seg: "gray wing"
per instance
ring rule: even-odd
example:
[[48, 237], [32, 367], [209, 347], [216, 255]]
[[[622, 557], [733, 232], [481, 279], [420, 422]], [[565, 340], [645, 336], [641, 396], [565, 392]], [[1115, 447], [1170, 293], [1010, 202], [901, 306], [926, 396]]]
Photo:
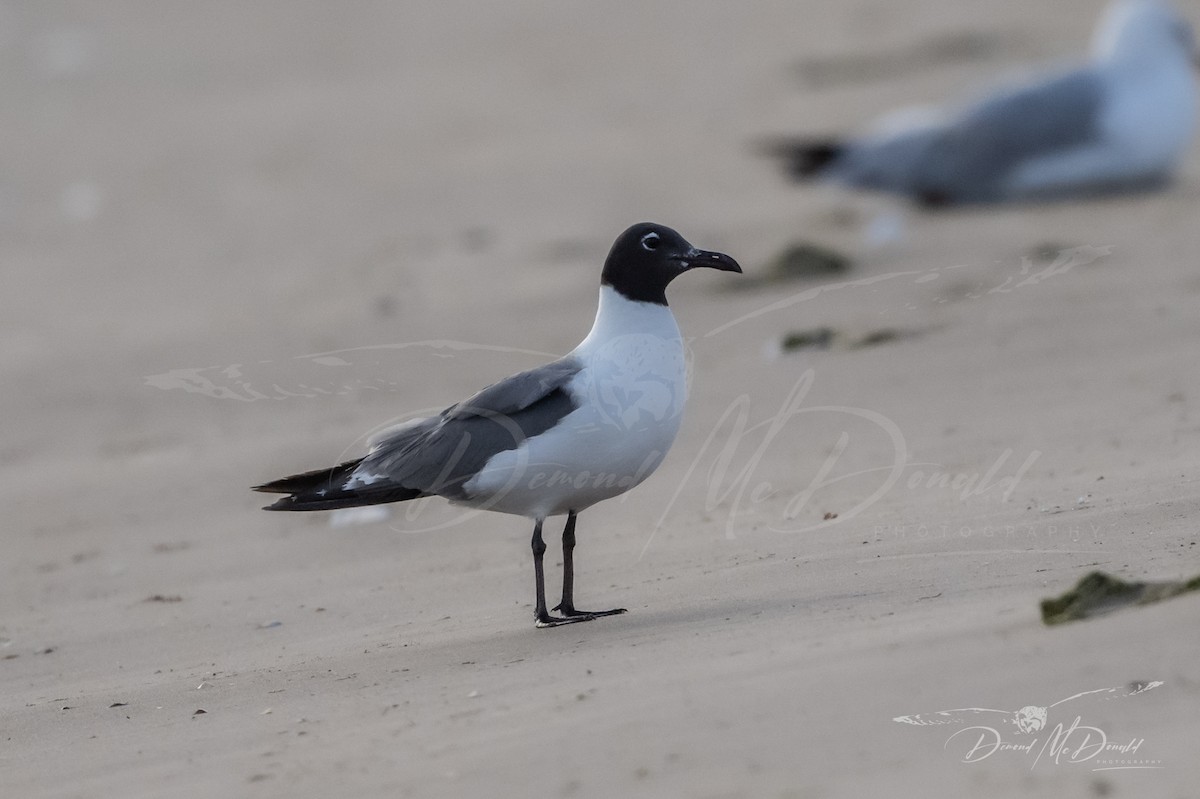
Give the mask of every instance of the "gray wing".
[[471, 397], [447, 409], [442, 415], [453, 419], [500, 414], [513, 414], [526, 409], [543, 399], [551, 392], [561, 388], [582, 370], [582, 365], [572, 357], [567, 356], [551, 363], [511, 376], [484, 388]]
[[1098, 138], [1100, 113], [1104, 98], [1104, 88], [1099, 75], [1092, 70], [1080, 70], [1038, 85], [999, 95], [983, 102], [968, 112], [947, 137], [930, 169], [933, 188], [940, 188], [953, 198], [996, 200], [1002, 182], [1015, 168], [1028, 161], [1088, 144]]
[[1084, 145], [1098, 138], [1100, 113], [1104, 100], [1104, 85], [1099, 74], [1088, 68], [990, 96], [944, 125], [904, 133], [851, 148], [838, 170], [845, 181], [858, 185], [901, 192], [935, 203], [984, 202], [1002, 199], [1003, 183], [1012, 170], [1028, 160]]
[[382, 449], [398, 450], [425, 434], [437, 424], [439, 417], [427, 417], [413, 419], [400, 424], [386, 428], [371, 436], [367, 441], [368, 453], [374, 453]]
[[466, 499], [463, 487], [495, 454], [518, 447], [525, 439], [548, 430], [577, 407], [564, 387], [583, 368], [578, 361], [569, 357], [514, 375], [487, 387], [468, 399], [446, 409], [438, 416], [416, 421], [385, 432], [355, 471], [367, 483], [378, 481], [453, 499]]

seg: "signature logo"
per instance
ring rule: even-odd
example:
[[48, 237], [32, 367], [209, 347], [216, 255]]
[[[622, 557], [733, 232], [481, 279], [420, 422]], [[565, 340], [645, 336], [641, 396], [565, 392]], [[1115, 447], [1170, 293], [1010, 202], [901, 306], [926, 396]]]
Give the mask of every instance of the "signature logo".
[[1163, 681], [1133, 682], [1127, 686], [1084, 691], [1045, 705], [1027, 705], [1014, 710], [973, 707], [893, 717], [893, 721], [918, 726], [953, 726], [957, 728], [945, 740], [943, 748], [964, 763], [980, 762], [1000, 752], [1017, 753], [1031, 759], [1031, 770], [1043, 761], [1060, 764], [1090, 764], [1093, 770], [1148, 769], [1162, 768], [1162, 761], [1149, 758], [1140, 752], [1145, 742], [1144, 738], [1113, 739], [1100, 727], [1084, 724], [1082, 712], [1086, 712], [1089, 703], [1125, 699], [1143, 694], [1164, 685]]
[[[899, 426], [887, 416], [869, 408], [806, 404], [806, 399], [816, 380], [814, 369], [805, 369], [775, 412], [757, 421], [752, 414], [752, 400], [749, 394], [739, 395], [716, 422], [666, 505], [655, 529], [662, 525], [693, 475], [706, 463], [704, 508], [708, 513], [724, 507], [726, 538], [733, 539], [746, 518], [760, 507], [773, 506], [779, 514], [764, 526], [778, 533], [802, 533], [845, 522], [862, 513], [894, 489], [950, 492], [964, 502], [981, 497], [1007, 501], [1041, 453], [1035, 450], [1008, 474], [1002, 474], [1014, 451], [1005, 449], [984, 471], [952, 472], [938, 464], [911, 460], [909, 446]], [[787, 472], [768, 471], [769, 455], [804, 449], [801, 436], [815, 433], [823, 445], [824, 459], [799, 465]], [[838, 505], [838, 513], [823, 516], [815, 509], [826, 503]]]

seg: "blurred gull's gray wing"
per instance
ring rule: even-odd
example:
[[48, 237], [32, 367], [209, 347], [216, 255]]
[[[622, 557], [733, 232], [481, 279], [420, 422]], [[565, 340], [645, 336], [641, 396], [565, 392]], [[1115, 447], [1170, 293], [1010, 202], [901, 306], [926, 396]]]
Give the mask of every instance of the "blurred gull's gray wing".
[[394, 485], [454, 499], [467, 499], [463, 487], [495, 454], [516, 448], [527, 439], [553, 427], [577, 407], [565, 389], [567, 383], [581, 371], [582, 365], [572, 357], [565, 358], [509, 377], [485, 388], [470, 398], [448, 408], [437, 416], [409, 423], [385, 432], [354, 472], [363, 485]]
[[1085, 68], [1035, 84], [1005, 91], [982, 100], [948, 122], [861, 141], [851, 146], [833, 167], [831, 175], [853, 185], [909, 194], [932, 204], [1003, 200], [1004, 182], [1014, 169], [1030, 160], [1084, 146], [1099, 139], [1100, 116], [1106, 93], [1100, 73]]
[[930, 155], [934, 158], [928, 168], [929, 185], [923, 190], [930, 192], [942, 191], [953, 201], [1002, 200], [1003, 182], [1015, 168], [1030, 161], [1095, 143], [1100, 137], [1100, 118], [1106, 90], [1099, 73], [1094, 70], [1078, 70], [1037, 85], [1002, 93], [986, 100], [969, 110]]

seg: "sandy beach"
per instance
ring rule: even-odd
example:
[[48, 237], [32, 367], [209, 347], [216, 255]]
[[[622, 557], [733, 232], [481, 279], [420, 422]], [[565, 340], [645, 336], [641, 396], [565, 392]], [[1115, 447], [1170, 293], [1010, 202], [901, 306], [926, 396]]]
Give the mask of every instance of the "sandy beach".
[[[6, 516], [0, 572], [0, 794], [6, 797], [1008, 797], [1195, 797], [1200, 704], [1198, 595], [1053, 628], [1042, 625], [1038, 604], [1097, 568], [1133, 580], [1176, 580], [1200, 574], [1200, 369], [1200, 145], [1170, 188], [1149, 195], [932, 213], [831, 187], [790, 185], [752, 146], [761, 136], [850, 131], [888, 108], [965, 96], [1034, 64], [1067, 62], [1083, 55], [1102, 3], [787, 3], [155, 4], [0, 4], [4, 161], [0, 171], [0, 371], [5, 387], [0, 472]], [[533, 628], [528, 522], [421, 500], [374, 519], [263, 513], [250, 485], [359, 454], [372, 430], [442, 408], [493, 381], [571, 350], [592, 324], [600, 266], [616, 234], [641, 219], [672, 225], [696, 245], [736, 256], [747, 275], [694, 274], [670, 287], [671, 306], [688, 341], [693, 380], [684, 428], [664, 466], [640, 488], [580, 515], [576, 589], [581, 606], [626, 606], [629, 614], [546, 631]], [[800, 241], [844, 252], [850, 268], [822, 279], [771, 279], [771, 260]], [[558, 518], [548, 527], [550, 586], [559, 581]], [[824, 330], [827, 346], [785, 349], [785, 337]], [[1017, 710], [1046, 709], [1041, 729], [1018, 729]]]

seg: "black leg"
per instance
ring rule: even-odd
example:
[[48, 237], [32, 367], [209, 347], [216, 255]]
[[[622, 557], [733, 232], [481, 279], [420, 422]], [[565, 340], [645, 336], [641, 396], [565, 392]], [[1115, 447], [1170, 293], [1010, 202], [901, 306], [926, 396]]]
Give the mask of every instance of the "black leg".
[[586, 614], [569, 614], [563, 617], [552, 616], [547, 612], [545, 599], [544, 582], [543, 558], [546, 547], [542, 537], [542, 519], [536, 519], [532, 540], [532, 549], [534, 561], [535, 579], [535, 626], [540, 627], [551, 627], [566, 624], [591, 620], [594, 616]]
[[576, 609], [573, 603], [573, 551], [576, 543], [575, 530], [577, 514], [572, 511], [568, 515], [562, 538], [563, 548], [563, 578], [562, 601], [554, 610], [560, 610], [565, 617], [583, 617], [592, 618], [625, 613], [627, 609], [621, 608], [602, 611], [581, 611]]
[[575, 535], [576, 514], [569, 511], [562, 535], [563, 568], [562, 591], [562, 602], [555, 610], [562, 610], [566, 616], [574, 615], [573, 596], [573, 550], [576, 542]]

